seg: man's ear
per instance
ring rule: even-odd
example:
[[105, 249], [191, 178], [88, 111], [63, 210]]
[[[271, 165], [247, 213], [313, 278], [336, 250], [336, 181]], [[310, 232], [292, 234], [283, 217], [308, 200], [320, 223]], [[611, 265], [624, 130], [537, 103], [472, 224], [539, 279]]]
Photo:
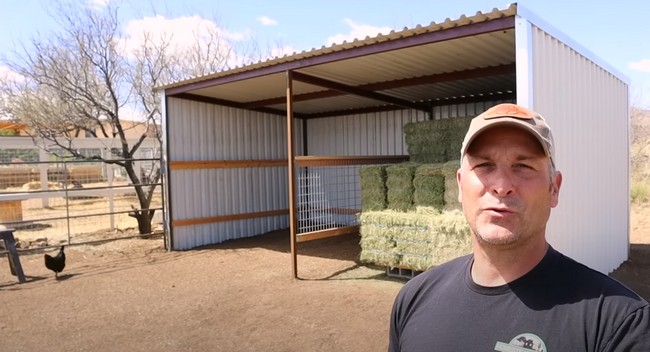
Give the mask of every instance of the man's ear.
[[551, 207], [553, 208], [557, 206], [559, 202], [559, 195], [563, 177], [562, 178], [562, 174], [560, 171], [556, 171], [553, 177], [552, 182]]
[[456, 177], [458, 189], [458, 199], [459, 203], [462, 203], [462, 197], [461, 178], [461, 171], [459, 168], [456, 173]]

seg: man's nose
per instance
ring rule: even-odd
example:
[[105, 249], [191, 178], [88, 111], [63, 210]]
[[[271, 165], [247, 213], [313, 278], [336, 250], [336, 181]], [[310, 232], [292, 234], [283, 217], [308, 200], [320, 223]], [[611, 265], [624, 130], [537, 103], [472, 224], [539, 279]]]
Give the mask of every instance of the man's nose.
[[500, 197], [504, 197], [512, 194], [514, 190], [513, 178], [511, 177], [513, 176], [510, 170], [506, 170], [502, 168], [497, 168], [497, 170], [492, 176], [491, 188], [493, 194]]

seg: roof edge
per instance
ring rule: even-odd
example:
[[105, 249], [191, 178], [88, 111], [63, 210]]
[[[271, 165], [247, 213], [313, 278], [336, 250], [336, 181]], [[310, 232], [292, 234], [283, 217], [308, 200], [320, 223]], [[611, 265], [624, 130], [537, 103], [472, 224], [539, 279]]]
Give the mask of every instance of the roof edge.
[[629, 86], [630, 86], [630, 78], [601, 58], [586, 48], [558, 29], [542, 19], [525, 7], [517, 3], [513, 3], [516, 7], [516, 11], [517, 15], [525, 19], [534, 25], [567, 45], [585, 57], [604, 69], [611, 73]]
[[162, 91], [180, 86], [184, 86], [225, 76], [241, 74], [248, 71], [255, 71], [267, 67], [271, 67], [295, 61], [299, 61], [353, 48], [363, 47], [387, 41], [391, 41], [446, 29], [462, 27], [468, 25], [497, 20], [507, 17], [514, 17], [517, 13], [517, 3], [512, 3], [503, 9], [493, 8], [492, 10], [483, 12], [479, 11], [470, 16], [463, 14], [452, 20], [448, 18], [440, 22], [433, 21], [426, 25], [418, 24], [411, 28], [405, 27], [399, 31], [395, 29], [386, 34], [379, 34], [373, 37], [357, 38], [351, 41], [314, 48], [278, 57], [269, 58], [263, 61], [259, 61], [225, 70], [172, 82], [155, 87], [155, 91]]

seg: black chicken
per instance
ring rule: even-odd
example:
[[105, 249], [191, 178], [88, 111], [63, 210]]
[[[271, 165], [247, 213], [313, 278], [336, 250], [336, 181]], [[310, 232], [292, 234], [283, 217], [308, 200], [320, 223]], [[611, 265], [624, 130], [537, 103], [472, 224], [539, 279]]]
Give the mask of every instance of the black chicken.
[[58, 278], [58, 273], [63, 271], [65, 267], [65, 262], [66, 260], [64, 250], [64, 246], [61, 246], [60, 250], [56, 256], [51, 256], [47, 254], [44, 255], [44, 259], [46, 268], [55, 272], [55, 277]]

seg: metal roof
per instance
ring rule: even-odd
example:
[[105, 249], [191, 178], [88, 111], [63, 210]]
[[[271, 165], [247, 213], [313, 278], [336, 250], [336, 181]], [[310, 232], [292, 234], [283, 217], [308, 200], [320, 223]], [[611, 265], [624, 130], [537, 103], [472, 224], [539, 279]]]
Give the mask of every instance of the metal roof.
[[367, 111], [408, 108], [430, 111], [432, 106], [501, 99], [514, 99], [516, 86], [515, 65], [515, 28], [516, 3], [503, 10], [495, 9], [488, 13], [477, 12], [474, 16], [461, 16], [460, 18], [404, 30], [290, 55], [204, 76], [173, 83], [159, 88], [164, 90], [166, 96], [200, 101], [277, 114], [286, 114], [286, 94], [289, 71], [292, 79], [294, 117], [304, 118], [343, 115]]

